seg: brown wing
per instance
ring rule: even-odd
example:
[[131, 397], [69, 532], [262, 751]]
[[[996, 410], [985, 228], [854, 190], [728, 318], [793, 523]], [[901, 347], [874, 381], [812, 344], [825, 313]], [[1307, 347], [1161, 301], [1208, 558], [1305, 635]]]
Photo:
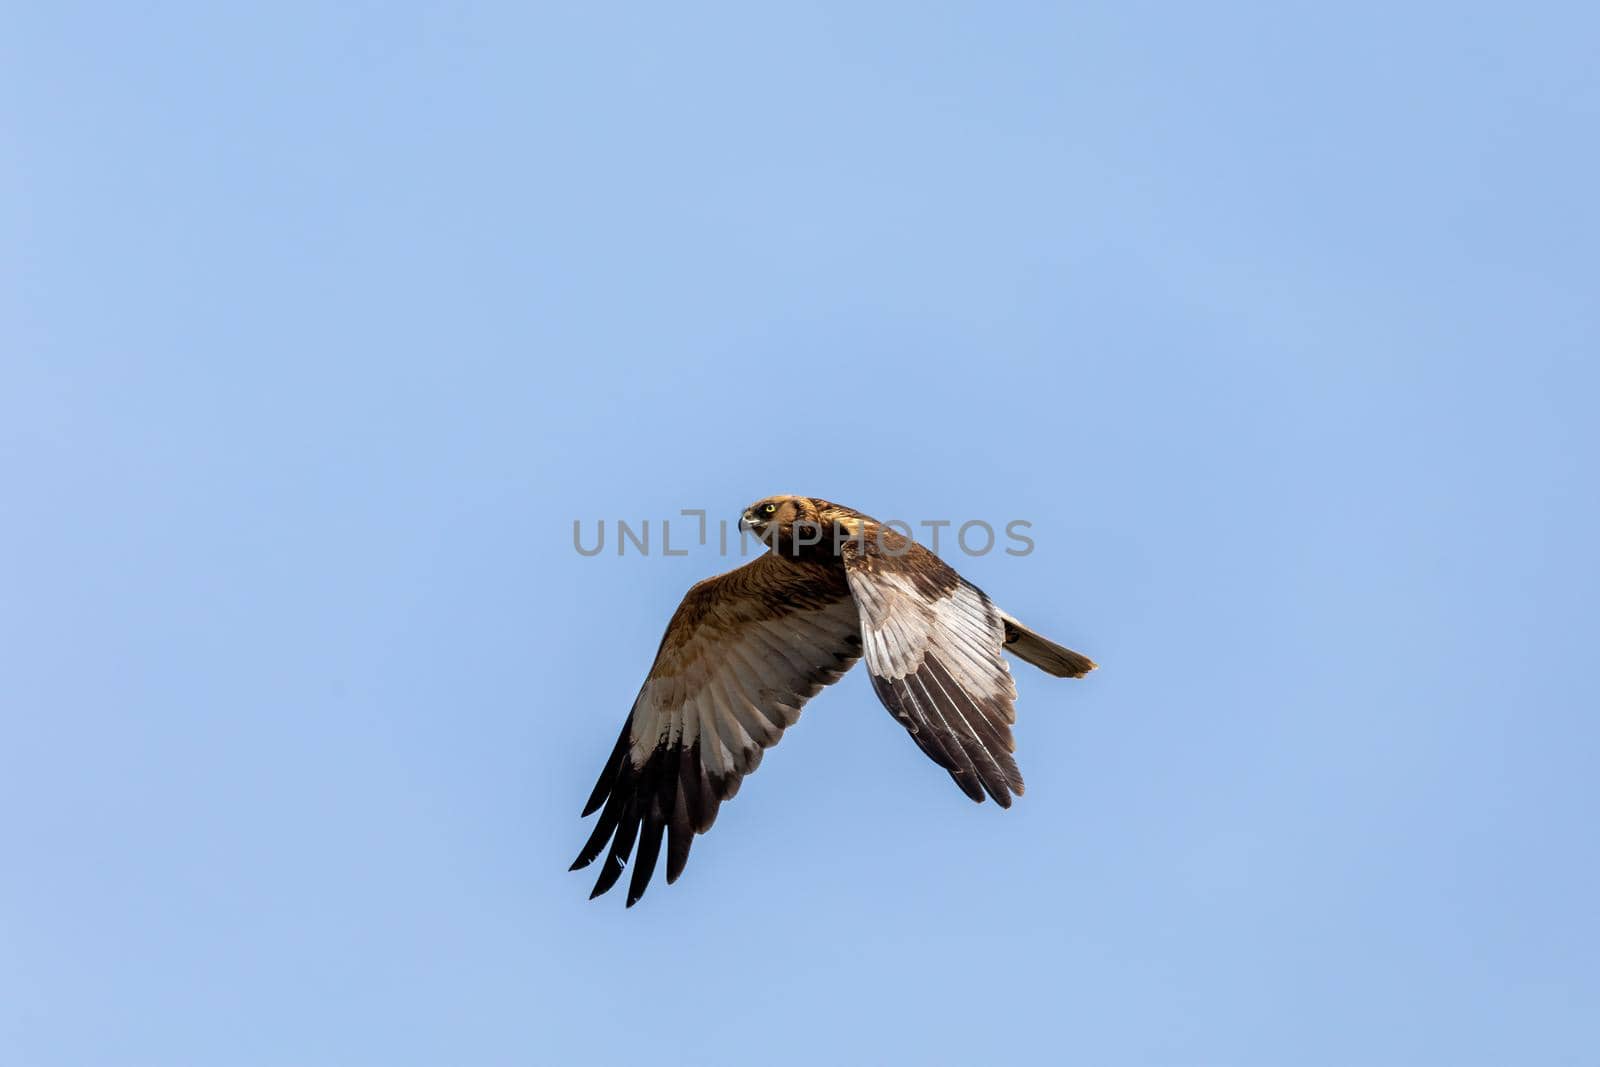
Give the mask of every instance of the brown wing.
[[858, 613], [840, 569], [767, 554], [729, 573], [696, 584], [685, 597], [669, 625], [652, 668], [583, 814], [601, 813], [596, 827], [571, 868], [582, 869], [610, 848], [590, 898], [610, 889], [618, 880], [637, 839], [638, 849], [626, 904], [630, 907], [643, 895], [657, 862], [664, 832], [668, 847], [667, 880], [671, 884], [683, 870], [694, 835], [710, 829], [722, 801], [735, 796], [743, 777], [755, 770], [763, 754], [797, 718], [805, 701], [838, 678], [862, 655]]
[[1004, 808], [1025, 788], [1013, 756], [1016, 691], [1001, 650], [1006, 638], [1004, 617], [983, 593], [928, 550], [880, 527], [877, 536], [845, 543], [846, 576], [859, 608], [865, 656], [875, 691], [886, 708], [902, 723], [925, 753], [946, 770], [969, 797], [981, 803], [985, 792]]

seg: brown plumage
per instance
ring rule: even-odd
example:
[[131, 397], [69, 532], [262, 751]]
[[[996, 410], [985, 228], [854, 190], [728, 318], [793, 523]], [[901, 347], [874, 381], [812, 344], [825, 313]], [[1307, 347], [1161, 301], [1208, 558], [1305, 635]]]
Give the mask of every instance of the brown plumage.
[[613, 888], [634, 853], [627, 903], [630, 908], [644, 893], [666, 841], [668, 883], [682, 874], [694, 836], [710, 829], [722, 801], [730, 799], [810, 698], [865, 656], [875, 693], [921, 748], [976, 802], [989, 796], [1004, 808], [1023, 791], [1023, 780], [1012, 756], [1015, 691], [1002, 649], [1058, 677], [1080, 677], [1097, 666], [1090, 659], [1045, 639], [1005, 613], [933, 553], [859, 512], [815, 498], [776, 496], [752, 505], [740, 520], [769, 546], [765, 554], [731, 572], [699, 582], [687, 593], [667, 628], [651, 670], [582, 815], [601, 814], [572, 868], [577, 871], [607, 853], [591, 897]]

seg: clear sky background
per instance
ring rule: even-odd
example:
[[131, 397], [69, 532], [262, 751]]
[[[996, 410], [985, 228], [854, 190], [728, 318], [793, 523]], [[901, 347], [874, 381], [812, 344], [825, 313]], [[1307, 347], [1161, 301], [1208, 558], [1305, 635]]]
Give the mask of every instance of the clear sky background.
[[[1600, 740], [1595, 659], [1599, 21], [1588, 4], [1258, 4], [1189, 5], [9, 4], [0, 42], [0, 1061], [19, 1064], [1078, 1062], [1100, 1064], [1575, 1064], [1600, 1062]], [[1103, 663], [1086, 682], [1061, 682], [1016, 664], [1025, 797], [1009, 812], [968, 803], [877, 704], [862, 672], [822, 694], [697, 846], [685, 877], [629, 911], [565, 869], [588, 831], [577, 816], [683, 590], [728, 563], [700, 547], [681, 559], [575, 555], [572, 520], [656, 519], [695, 506], [729, 518], [763, 494], [819, 494], [881, 516], [1032, 521], [1035, 553], [954, 561], [1005, 608]]]

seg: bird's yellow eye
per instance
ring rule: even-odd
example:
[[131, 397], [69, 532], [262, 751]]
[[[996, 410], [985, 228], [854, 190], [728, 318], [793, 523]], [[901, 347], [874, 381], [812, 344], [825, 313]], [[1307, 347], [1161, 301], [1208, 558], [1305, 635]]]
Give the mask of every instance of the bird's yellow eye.
[[770, 514], [776, 512], [776, 504], [772, 503], [769, 503], [764, 506], [764, 512]]

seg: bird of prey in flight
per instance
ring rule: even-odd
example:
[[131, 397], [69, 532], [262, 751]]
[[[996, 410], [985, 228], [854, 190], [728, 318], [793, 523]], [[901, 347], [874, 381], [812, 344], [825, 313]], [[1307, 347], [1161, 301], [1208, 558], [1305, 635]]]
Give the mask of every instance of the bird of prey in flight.
[[615, 886], [637, 844], [627, 899], [629, 908], [645, 893], [666, 838], [668, 884], [684, 870], [694, 836], [709, 830], [723, 801], [731, 798], [812, 695], [838, 679], [864, 654], [876, 695], [920, 747], [975, 802], [990, 796], [1003, 808], [1023, 792], [1023, 780], [1012, 756], [1015, 691], [1003, 650], [1057, 677], [1083, 677], [1096, 663], [1041, 636], [995, 606], [985, 594], [927, 549], [859, 512], [816, 498], [776, 495], [753, 504], [740, 519], [768, 545], [763, 555], [727, 573], [700, 582], [690, 589], [668, 625], [656, 658], [582, 814], [601, 816], [571, 869], [580, 869], [606, 854], [590, 899]]

